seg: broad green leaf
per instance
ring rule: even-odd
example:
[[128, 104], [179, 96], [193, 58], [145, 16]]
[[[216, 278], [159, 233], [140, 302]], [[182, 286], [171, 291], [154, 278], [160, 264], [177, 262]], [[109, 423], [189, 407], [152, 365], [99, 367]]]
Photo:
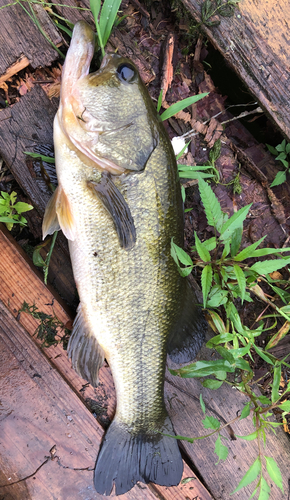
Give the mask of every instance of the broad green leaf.
[[227, 374], [226, 372], [219, 370], [215, 372], [215, 375], [218, 380], [222, 380], [222, 381], [226, 380]]
[[211, 261], [211, 257], [209, 252], [203, 245], [199, 239], [196, 233], [197, 232], [194, 232], [195, 236], [195, 243], [196, 249], [200, 258], [205, 262], [209, 262]]
[[231, 493], [231, 494], [235, 493], [241, 489], [242, 488], [248, 485], [254, 481], [257, 478], [261, 471], [261, 462], [259, 457], [258, 457], [243, 477], [236, 489]]
[[280, 489], [284, 494], [283, 486], [283, 482], [280, 470], [275, 460], [271, 457], [269, 457], [265, 456], [266, 462], [267, 471], [270, 477], [273, 481]]
[[208, 308], [209, 307], [213, 307], [214, 308], [224, 304], [228, 301], [228, 291], [226, 290], [218, 290], [220, 291], [216, 291], [213, 295], [209, 294], [211, 295], [207, 303]]
[[217, 360], [213, 361], [198, 361], [192, 364], [183, 367], [177, 370], [170, 370], [170, 373], [181, 376], [183, 378], [192, 378], [205, 376], [214, 375], [216, 371], [223, 371], [232, 373], [235, 371], [234, 367], [230, 365], [227, 361], [221, 360]]
[[260, 244], [266, 237], [266, 235], [264, 236], [256, 242], [242, 250], [239, 254], [237, 254], [234, 258], [235, 261], [241, 261], [247, 258], [252, 257], [252, 253]]
[[244, 440], [251, 441], [257, 438], [257, 431], [254, 431], [253, 433], [243, 436], [235, 434], [236, 436], [237, 437]]
[[191, 273], [192, 269], [192, 267], [188, 267], [184, 268], [179, 267], [178, 270], [180, 274], [182, 277], [186, 277]]
[[203, 298], [203, 304], [205, 308], [206, 306], [207, 300], [209, 292], [211, 287], [212, 279], [212, 274], [213, 274], [211, 265], [207, 264], [204, 268], [202, 272], [201, 279]]
[[284, 138], [282, 142], [280, 143], [282, 144], [278, 144], [276, 147], [276, 150], [279, 152], [285, 151], [286, 145], [286, 141]]
[[203, 424], [206, 429], [212, 429], [214, 430], [219, 429], [220, 425], [220, 423], [215, 417], [211, 416], [206, 416], [202, 421]]
[[234, 365], [235, 361], [234, 357], [232, 355], [230, 350], [218, 345], [215, 348], [218, 353], [226, 360], [232, 365]]
[[235, 360], [235, 364], [236, 368], [246, 371], [250, 372], [252, 371], [248, 362], [243, 358], [239, 358]]
[[258, 500], [268, 500], [270, 496], [271, 490], [271, 489], [266, 481], [262, 476], [261, 479], [260, 490]]
[[173, 116], [187, 107], [190, 106], [208, 95], [208, 93], [203, 93], [193, 96], [189, 97], [172, 105], [161, 114], [161, 120], [163, 121]]
[[32, 205], [22, 202], [17, 202], [13, 207], [19, 214], [32, 210], [34, 207]]
[[250, 413], [250, 411], [251, 401], [249, 401], [244, 407], [241, 413], [240, 420], [241, 420], [248, 417]]
[[[215, 346], [222, 343], [234, 341], [233, 340], [234, 337], [232, 333], [223, 333], [219, 335], [217, 335], [212, 338], [206, 343], [206, 347], [211, 348], [215, 348]], [[207, 311], [210, 313], [214, 312], [215, 311], [209, 310]]]
[[205, 387], [214, 390], [218, 389], [223, 383], [223, 381], [211, 379], [207, 379], [203, 381], [202, 384]]
[[220, 238], [223, 240], [227, 240], [233, 233], [243, 222], [246, 218], [252, 204], [250, 204], [242, 208], [233, 214], [222, 227], [220, 233], [221, 233]]
[[252, 253], [250, 257], [259, 257], [263, 256], [268, 255], [285, 252], [290, 252], [290, 248], [288, 247], [286, 248], [282, 248], [278, 249], [272, 248], [265, 248], [256, 250]]
[[281, 259], [269, 260], [255, 263], [254, 265], [250, 267], [250, 270], [254, 271], [257, 273], [261, 275], [268, 274], [280, 269], [290, 264], [290, 258], [286, 258], [288, 259]]
[[253, 345], [253, 346], [258, 355], [268, 363], [272, 365], [274, 364], [271, 359], [269, 355], [264, 352], [254, 344]]
[[200, 403], [202, 410], [204, 414], [206, 413], [206, 409], [205, 404], [202, 397], [202, 394], [200, 394]]
[[278, 161], [280, 160], [281, 161], [285, 160], [287, 156], [285, 152], [282, 152], [274, 159]]
[[233, 266], [240, 290], [241, 296], [242, 305], [244, 300], [246, 288], [246, 279], [243, 271], [240, 267], [240, 266], [236, 264]]
[[231, 349], [231, 352], [235, 359], [236, 359], [245, 355], [248, 354], [251, 348], [251, 344], [250, 342], [244, 347], [243, 347], [235, 349]]
[[[7, 192], [1, 191], [1, 196], [6, 200], [10, 202], [10, 196]], [[12, 195], [12, 194], [15, 192], [11, 193], [11, 197]]]
[[272, 403], [273, 403], [279, 399], [279, 389], [281, 378], [281, 364], [279, 363], [274, 366], [273, 382], [272, 386], [272, 390], [271, 399]]
[[232, 257], [236, 256], [237, 253], [240, 247], [241, 242], [242, 238], [243, 230], [243, 226], [241, 225], [240, 227], [236, 228], [237, 229], [233, 232], [231, 240], [231, 255]]
[[180, 262], [184, 265], [189, 266], [193, 266], [193, 263], [190, 257], [184, 250], [174, 243], [174, 242], [172, 237], [171, 244], [171, 255], [177, 264], [179, 265], [179, 261]]
[[[215, 237], [213, 237], [209, 239], [202, 242], [203, 247], [210, 251], [216, 248], [217, 241]], [[195, 245], [194, 247], [193, 245], [192, 250], [196, 250]]]
[[272, 183], [271, 183], [270, 187], [274, 187], [279, 185], [285, 182], [286, 182], [286, 171], [279, 171], [276, 175]]
[[19, 222], [15, 219], [11, 218], [3, 216], [3, 218], [2, 215], [0, 218], [0, 222], [2, 222], [6, 224], [6, 223], [10, 223], [13, 224]]
[[40, 245], [36, 247], [33, 252], [33, 264], [38, 267], [43, 267], [45, 266], [45, 262], [44, 260], [40, 254], [40, 250], [42, 249], [43, 245]]
[[[226, 328], [224, 323], [223, 321], [216, 311], [213, 311], [209, 310], [208, 313], [209, 313], [214, 324], [217, 330], [220, 334], [224, 334], [226, 332]], [[229, 334], [230, 336], [231, 339], [231, 334]]]
[[290, 152], [290, 143], [287, 143], [285, 150], [288, 155]]
[[210, 187], [203, 179], [199, 178], [198, 186], [202, 202], [204, 206], [207, 219], [209, 225], [216, 227], [217, 222], [220, 218], [222, 214], [221, 206], [217, 198], [214, 193]]
[[271, 403], [270, 399], [267, 397], [263, 395], [260, 395], [260, 396], [256, 398], [263, 404], [265, 404], [270, 405]]
[[196, 477], [189, 477], [182, 479], [180, 483], [181, 484], [186, 484], [190, 482], [191, 482], [191, 481], [196, 479]]
[[286, 401], [282, 402], [284, 403], [279, 404], [279, 408], [283, 410], [283, 412], [287, 412], [290, 413], [290, 401], [288, 400]]
[[278, 152], [277, 152], [276, 148], [273, 147], [273, 146], [266, 144], [266, 145], [268, 149], [272, 154], [276, 156]]
[[219, 460], [215, 465], [221, 460], [226, 460], [228, 455], [228, 448], [224, 445], [222, 444], [221, 439], [221, 435], [219, 434], [215, 444], [215, 452], [217, 455], [219, 459]]
[[224, 248], [222, 254], [222, 259], [224, 259], [229, 255], [230, 251], [230, 240], [226, 240], [224, 244]]

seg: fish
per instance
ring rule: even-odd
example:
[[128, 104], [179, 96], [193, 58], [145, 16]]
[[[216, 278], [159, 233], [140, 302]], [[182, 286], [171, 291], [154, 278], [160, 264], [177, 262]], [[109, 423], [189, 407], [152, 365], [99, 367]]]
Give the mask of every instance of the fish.
[[175, 156], [166, 131], [135, 65], [128, 59], [116, 54], [106, 54], [98, 71], [89, 74], [90, 64], [94, 54], [94, 32], [84, 21], [78, 21], [75, 26], [63, 69], [59, 107], [54, 120], [54, 143], [58, 186], [46, 208], [43, 224], [43, 237], [61, 229], [68, 240], [74, 276], [80, 300], [68, 347], [68, 353], [75, 371], [95, 387], [98, 383], [99, 370], [106, 358], [112, 372], [117, 396], [116, 412], [101, 444], [94, 471], [94, 485], [98, 493], [109, 496], [114, 488], [116, 496], [126, 493], [139, 481], [167, 486], [179, 485], [183, 470], [183, 463], [172, 424], [165, 407], [164, 396], [164, 381], [167, 353], [174, 362], [181, 363], [193, 360], [202, 345], [207, 326], [201, 308], [196, 305], [196, 298], [186, 278], [181, 277], [170, 253], [172, 237], [177, 245], [183, 246], [183, 206]]

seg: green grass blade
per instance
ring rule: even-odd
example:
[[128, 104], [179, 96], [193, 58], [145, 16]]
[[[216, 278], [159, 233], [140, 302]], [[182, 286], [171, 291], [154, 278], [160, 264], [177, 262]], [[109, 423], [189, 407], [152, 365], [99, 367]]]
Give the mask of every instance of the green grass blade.
[[111, 34], [114, 23], [122, 0], [104, 0], [100, 16], [100, 20], [99, 24], [103, 42], [103, 46], [105, 46]]
[[279, 400], [279, 389], [281, 378], [281, 364], [278, 364], [274, 366], [274, 370], [273, 379], [272, 390], [271, 399], [272, 403], [273, 403], [278, 400]]
[[162, 121], [166, 120], [181, 111], [185, 108], [195, 103], [201, 99], [208, 95], [208, 93], [203, 93], [193, 96], [189, 97], [172, 105], [162, 113], [160, 117]]
[[244, 207], [243, 207], [235, 213], [226, 222], [222, 227], [220, 232], [221, 234], [221, 239], [224, 240], [228, 239], [233, 233], [242, 223], [246, 218], [251, 206], [252, 206], [252, 203], [248, 205]]

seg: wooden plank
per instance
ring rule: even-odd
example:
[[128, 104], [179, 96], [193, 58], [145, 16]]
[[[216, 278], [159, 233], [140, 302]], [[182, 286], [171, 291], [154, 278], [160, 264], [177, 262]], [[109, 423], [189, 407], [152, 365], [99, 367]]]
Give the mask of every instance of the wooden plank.
[[[225, 384], [215, 391], [203, 387], [200, 381], [195, 379], [183, 379], [166, 372], [165, 397], [170, 408], [174, 428], [178, 435], [194, 437], [210, 434], [211, 430], [203, 428], [201, 421], [204, 417], [199, 400], [201, 393], [205, 403], [208, 415], [218, 418], [222, 425], [236, 418], [248, 401], [247, 397]], [[223, 442], [229, 449], [228, 460], [219, 462], [214, 450], [217, 434], [203, 440], [198, 440], [192, 444], [182, 440], [182, 446], [203, 478], [205, 484], [216, 500], [227, 500], [258, 455], [258, 446], [257, 441], [231, 440], [229, 432], [225, 429], [220, 433], [226, 438]], [[289, 496], [289, 467], [290, 443], [288, 437], [281, 427], [275, 429], [276, 435], [266, 430], [267, 444], [263, 453], [274, 458], [279, 466], [282, 474], [284, 489], [284, 495], [269, 478], [264, 466], [265, 477], [271, 486], [271, 499], [287, 500]], [[232, 424], [232, 428], [235, 434], [244, 436], [255, 431], [251, 418], [247, 418]], [[253, 484], [241, 490], [233, 495], [232, 499], [248, 500], [254, 489]], [[216, 355], [213, 350], [203, 347], [197, 359], [215, 359]], [[178, 368], [169, 360], [169, 368]]]
[[[57, 296], [50, 291], [33, 271], [23, 253], [4, 230], [4, 233], [0, 231], [0, 251], [1, 255], [0, 268], [1, 281], [0, 286], [0, 298], [13, 314], [33, 337], [38, 322], [31, 316], [22, 312], [19, 316], [18, 312], [24, 300], [31, 305], [35, 304], [39, 310], [51, 314], [55, 314], [59, 320], [66, 324], [71, 318]], [[100, 385], [96, 390], [89, 386], [83, 389], [86, 382], [76, 375], [72, 368], [65, 352], [60, 345], [43, 350], [49, 360], [79, 397], [85, 402], [88, 397], [91, 402], [90, 407], [94, 401], [95, 407], [105, 403], [107, 407], [105, 415], [113, 416], [115, 405], [114, 384], [108, 367], [104, 366], [101, 371]], [[212, 498], [208, 492], [185, 463], [183, 478], [195, 477], [191, 482], [170, 488], [163, 487], [156, 485], [150, 485], [150, 491], [160, 498], [176, 499], [185, 500], [191, 496], [207, 500]], [[147, 491], [149, 487], [141, 485], [140, 491], [138, 485], [132, 490], [138, 499], [147, 499]], [[34, 373], [43, 374], [37, 366], [33, 360]], [[98, 436], [102, 436], [103, 430], [98, 423]], [[59, 394], [56, 388], [54, 395]], [[75, 498], [67, 496], [62, 498]], [[37, 500], [41, 497], [33, 497]], [[100, 419], [102, 423], [102, 414]]]
[[[250, 0], [243, 0], [235, 9], [233, 17], [221, 18], [220, 26], [208, 28], [203, 26], [204, 31], [211, 42], [221, 53], [258, 100], [262, 106], [285, 136], [290, 140], [290, 105], [289, 100], [290, 78], [290, 41], [289, 36], [290, 12], [288, 0], [281, 0], [277, 2], [271, 2], [264, 0], [257, 2]], [[196, 20], [201, 21], [201, 0], [182, 0], [185, 6], [191, 13]]]
[[[42, 217], [47, 203], [51, 194], [42, 176], [39, 168], [37, 169], [33, 162], [25, 155], [23, 151], [33, 151], [36, 146], [45, 145], [53, 148], [53, 136], [52, 131], [53, 121], [57, 108], [57, 103], [55, 99], [50, 101], [40, 86], [35, 86], [32, 91], [23, 96], [20, 101], [10, 108], [6, 108], [0, 112], [0, 153], [19, 185], [27, 195], [36, 210], [28, 213], [27, 218], [34, 236], [40, 238], [42, 237], [41, 230]], [[49, 282], [53, 284], [64, 299], [69, 303], [74, 304], [76, 297], [76, 290], [69, 258], [67, 242], [60, 231], [52, 257], [49, 274]]]
[[[59, 57], [58, 54], [44, 37], [39, 30], [19, 4], [10, 5], [1, 9], [1, 20], [0, 43], [1, 48], [0, 57], [0, 83], [1, 83], [24, 67], [24, 63], [30, 64], [34, 68], [41, 66], [49, 66], [53, 61]], [[42, 8], [40, 16], [38, 12], [38, 19], [41, 26], [44, 31], [56, 46], [62, 43], [62, 37], [50, 19], [46, 11]], [[5, 0], [0, 0], [0, 8], [10, 3]], [[30, 8], [27, 2], [25, 6], [30, 13]], [[21, 60], [22, 68], [18, 65]]]
[[[84, 499], [98, 500], [104, 497], [93, 489], [93, 471], [95, 460], [103, 433], [102, 429], [94, 418], [57, 372], [43, 356], [25, 331], [0, 302], [0, 315], [1, 319], [0, 330], [1, 366], [0, 375], [1, 386], [0, 457], [2, 473], [0, 486], [30, 476], [22, 487], [21, 483], [16, 484], [16, 493], [13, 486], [0, 487], [1, 495], [12, 494], [12, 498], [19, 500], [29, 499], [33, 500], [72, 499]], [[148, 487], [140, 489], [136, 487], [125, 495], [120, 496], [121, 499], [145, 499], [152, 500], [156, 497]], [[48, 461], [34, 475], [33, 473], [48, 457]]]

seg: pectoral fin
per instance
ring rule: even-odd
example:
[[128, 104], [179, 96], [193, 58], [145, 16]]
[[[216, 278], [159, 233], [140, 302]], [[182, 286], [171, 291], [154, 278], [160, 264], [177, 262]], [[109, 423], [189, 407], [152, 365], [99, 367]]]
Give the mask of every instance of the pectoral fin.
[[80, 303], [76, 318], [74, 322], [73, 328], [68, 345], [68, 355], [72, 362], [72, 366], [77, 373], [95, 387], [98, 385], [98, 378], [99, 370], [103, 363], [104, 359], [104, 354], [103, 350], [98, 343], [97, 340], [88, 327], [84, 316], [81, 304]]
[[200, 349], [205, 338], [205, 334], [208, 326], [203, 314], [202, 309], [196, 305], [196, 297], [188, 281], [186, 279], [184, 294], [180, 298], [182, 304], [175, 324], [168, 340], [168, 353], [171, 359], [176, 363], [184, 363], [192, 361], [196, 356]]
[[73, 241], [75, 239], [74, 230], [74, 220], [70, 205], [67, 197], [64, 191], [60, 185], [59, 185], [53, 194], [47, 205], [44, 216], [42, 227], [43, 235], [43, 240], [48, 234], [52, 234], [61, 228], [66, 238]]
[[102, 174], [101, 181], [97, 183], [92, 181], [88, 182], [88, 186], [92, 188], [107, 210], [112, 217], [119, 240], [121, 247], [128, 250], [132, 248], [136, 241], [136, 231], [133, 218], [131, 214], [130, 209], [123, 196], [115, 185], [109, 173], [106, 172]]

